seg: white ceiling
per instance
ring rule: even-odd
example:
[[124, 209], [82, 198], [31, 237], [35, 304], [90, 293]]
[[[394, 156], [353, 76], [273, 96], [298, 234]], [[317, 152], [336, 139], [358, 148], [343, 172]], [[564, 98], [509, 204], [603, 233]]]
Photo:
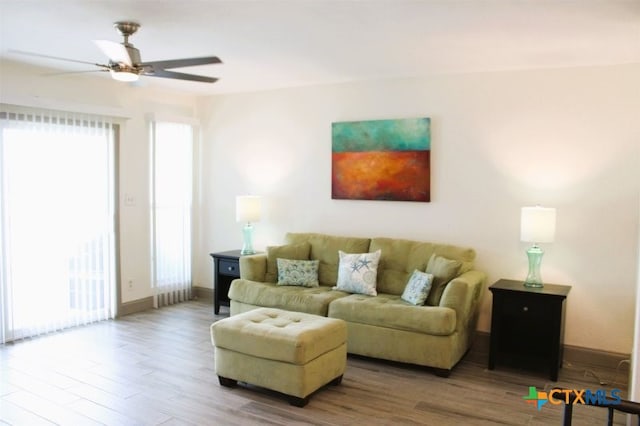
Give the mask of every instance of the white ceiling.
[[[221, 78], [214, 84], [176, 81], [142, 76], [142, 84], [157, 85], [206, 94], [265, 90], [284, 87], [427, 75], [433, 73], [467, 72], [640, 63], [640, 0], [282, 0], [127, 0], [0, 0], [0, 58], [29, 63], [64, 71], [84, 70], [87, 66], [71, 62], [55, 61], [16, 54], [14, 49], [105, 64], [106, 60], [91, 40], [95, 39], [122, 40], [111, 24], [119, 20], [135, 20], [143, 26], [130, 40], [141, 52], [143, 61], [218, 55], [225, 63], [176, 70]], [[91, 78], [108, 78], [108, 73], [91, 73]]]

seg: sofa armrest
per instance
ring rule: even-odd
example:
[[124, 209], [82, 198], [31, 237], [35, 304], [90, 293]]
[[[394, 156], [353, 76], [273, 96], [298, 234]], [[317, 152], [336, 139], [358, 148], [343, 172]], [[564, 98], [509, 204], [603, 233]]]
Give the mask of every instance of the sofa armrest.
[[460, 331], [467, 330], [473, 333], [476, 327], [480, 303], [486, 279], [486, 274], [476, 270], [472, 270], [466, 272], [449, 282], [445, 288], [439, 306], [455, 309], [457, 318], [456, 330]]
[[266, 281], [265, 277], [267, 268], [267, 258], [266, 254], [255, 254], [257, 255], [241, 256], [239, 260], [240, 268], [240, 277], [246, 280], [262, 282]]

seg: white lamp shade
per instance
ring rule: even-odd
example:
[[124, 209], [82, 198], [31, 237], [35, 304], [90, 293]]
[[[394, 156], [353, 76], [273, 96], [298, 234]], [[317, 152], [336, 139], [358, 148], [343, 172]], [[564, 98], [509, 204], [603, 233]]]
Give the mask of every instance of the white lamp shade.
[[257, 196], [236, 196], [236, 222], [257, 222], [260, 220], [261, 212], [261, 197]]
[[521, 210], [521, 241], [537, 243], [546, 243], [553, 242], [555, 234], [556, 222], [556, 208], [534, 207], [523, 207]]

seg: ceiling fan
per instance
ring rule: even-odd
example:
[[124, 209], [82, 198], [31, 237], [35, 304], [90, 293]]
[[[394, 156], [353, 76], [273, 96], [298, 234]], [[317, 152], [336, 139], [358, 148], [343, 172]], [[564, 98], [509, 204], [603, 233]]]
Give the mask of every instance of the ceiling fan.
[[145, 62], [142, 62], [139, 50], [129, 43], [128, 38], [140, 28], [140, 23], [125, 21], [114, 22], [114, 27], [124, 38], [123, 44], [106, 40], [94, 40], [94, 44], [110, 59], [107, 65], [27, 52], [16, 52], [23, 54], [94, 65], [101, 68], [93, 71], [109, 71], [115, 80], [130, 82], [138, 80], [140, 75], [210, 83], [217, 82], [217, 78], [171, 71], [167, 69], [202, 65], [223, 63], [218, 57], [214, 56]]

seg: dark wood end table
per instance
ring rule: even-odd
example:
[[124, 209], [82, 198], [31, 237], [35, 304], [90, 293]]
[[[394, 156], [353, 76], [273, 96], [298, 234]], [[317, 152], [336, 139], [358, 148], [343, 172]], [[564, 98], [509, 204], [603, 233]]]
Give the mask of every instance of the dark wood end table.
[[210, 253], [210, 255], [213, 259], [214, 311], [215, 315], [219, 314], [220, 306], [229, 306], [229, 300], [228, 293], [231, 282], [235, 279], [240, 277], [240, 273], [239, 260], [241, 256], [241, 250], [231, 250], [229, 251]]
[[559, 369], [562, 365], [564, 340], [564, 331], [566, 299], [571, 287], [566, 285], [546, 284], [541, 288], [533, 288], [525, 287], [522, 281], [500, 279], [488, 288], [493, 295], [489, 361], [488, 370], [493, 370], [497, 363], [509, 364], [521, 367], [541, 367], [548, 371], [552, 381], [557, 381]]

